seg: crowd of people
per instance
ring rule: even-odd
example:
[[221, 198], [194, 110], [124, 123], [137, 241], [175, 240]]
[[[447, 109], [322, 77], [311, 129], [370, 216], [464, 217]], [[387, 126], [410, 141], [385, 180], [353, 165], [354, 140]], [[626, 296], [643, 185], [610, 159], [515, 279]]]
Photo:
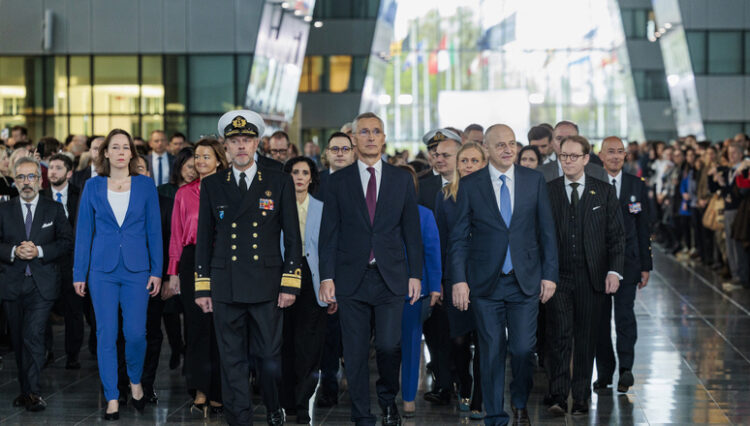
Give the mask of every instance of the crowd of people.
[[[15, 126], [0, 152], [0, 301], [18, 372], [20, 392], [12, 404], [33, 412], [46, 409], [40, 382], [43, 368], [54, 362], [51, 323], [65, 322], [65, 369], [79, 369], [86, 321], [91, 329], [86, 346], [96, 358], [105, 399], [104, 420], [118, 420], [121, 407], [130, 404], [138, 411], [158, 402], [155, 381], [165, 329], [170, 348], [169, 369], [181, 368], [195, 417], [222, 416], [232, 426], [253, 423], [252, 393], [262, 396], [268, 424], [311, 423], [310, 399], [319, 409], [339, 404], [341, 368], [346, 376], [353, 423], [373, 426], [377, 419], [370, 409], [370, 354], [374, 349], [377, 371], [376, 393], [383, 425], [401, 425], [401, 418], [418, 415], [415, 404], [421, 375], [430, 374], [432, 387], [421, 396], [433, 405], [451, 405], [486, 424], [530, 424], [527, 404], [535, 368], [547, 376], [545, 403], [551, 416], [587, 415], [593, 391], [614, 386], [624, 394], [636, 381], [632, 371], [637, 330], [634, 303], [637, 291], [647, 286], [652, 268], [652, 239], [680, 261], [706, 264], [723, 277], [726, 292], [749, 287], [750, 212], [749, 139], [744, 133], [715, 144], [689, 136], [669, 144], [662, 142], [627, 143], [615, 136], [604, 138], [597, 153], [572, 121], [533, 126], [524, 145], [511, 127], [503, 124], [434, 129], [422, 137], [426, 148], [413, 158], [407, 150], [387, 155], [384, 122], [374, 113], [363, 113], [329, 137], [322, 155], [316, 143], [306, 142], [301, 156], [287, 133], [278, 130], [266, 138], [263, 118], [249, 110], [235, 110], [218, 118], [218, 137], [189, 142], [185, 135], [154, 130], [146, 141], [117, 128], [105, 136], [70, 135], [63, 143], [49, 136], [32, 143], [25, 127]], [[504, 411], [506, 354], [511, 358], [510, 413]], [[423, 338], [430, 356], [427, 365], [420, 365]]]

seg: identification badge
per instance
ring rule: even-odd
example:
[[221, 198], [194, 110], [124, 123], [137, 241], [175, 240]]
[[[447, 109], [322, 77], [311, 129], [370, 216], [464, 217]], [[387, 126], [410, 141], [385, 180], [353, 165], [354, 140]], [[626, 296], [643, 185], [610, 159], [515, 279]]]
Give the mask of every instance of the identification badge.
[[636, 214], [641, 212], [642, 211], [642, 207], [640, 202], [636, 203], [632, 203], [628, 204], [629, 212], [629, 213]]
[[274, 201], [271, 199], [261, 198], [259, 201], [259, 208], [262, 210], [268, 210], [273, 211], [274, 209]]

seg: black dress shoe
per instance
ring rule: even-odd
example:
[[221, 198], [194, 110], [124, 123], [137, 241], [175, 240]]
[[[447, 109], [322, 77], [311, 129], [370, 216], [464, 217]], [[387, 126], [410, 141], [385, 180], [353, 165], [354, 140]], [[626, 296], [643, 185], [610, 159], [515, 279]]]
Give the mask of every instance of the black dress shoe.
[[607, 389], [612, 383], [611, 380], [607, 381], [600, 379], [593, 383], [593, 388], [595, 391]]
[[513, 417], [512, 424], [522, 426], [530, 426], [531, 424], [527, 409], [518, 409], [512, 406]]
[[309, 414], [307, 409], [305, 409], [301, 408], [297, 410], [296, 424], [310, 424], [311, 420], [311, 418]]
[[131, 397], [131, 402], [133, 406], [139, 413], [143, 413], [147, 401], [145, 393], [144, 394], [140, 399], [136, 399]]
[[22, 393], [15, 398], [12, 405], [15, 407], [24, 407], [28, 404], [29, 400], [29, 396], [26, 394]]
[[435, 390], [428, 392], [423, 395], [425, 400], [437, 405], [449, 405], [451, 400], [451, 392], [446, 389], [438, 389], [440, 390]]
[[328, 408], [337, 405], [338, 401], [336, 395], [328, 395], [322, 392], [317, 399], [316, 405], [320, 408]]
[[578, 416], [587, 415], [589, 411], [589, 407], [587, 403], [578, 402], [574, 401], [573, 406], [572, 404], [571, 414], [575, 416]]
[[52, 351], [47, 351], [45, 359], [45, 364], [44, 362], [43, 368], [45, 368], [55, 363], [55, 359], [54, 355]]
[[629, 370], [624, 370], [620, 372], [620, 375], [617, 388], [618, 392], [624, 393], [628, 392], [629, 388], [634, 385], [634, 378], [632, 372]]
[[81, 363], [75, 358], [68, 358], [66, 361], [65, 369], [70, 370], [77, 370], [81, 368]]
[[396, 405], [392, 403], [392, 405], [386, 408], [383, 412], [382, 425], [385, 426], [401, 426], [401, 418], [398, 412]]
[[106, 421], [114, 421], [119, 420], [119, 410], [112, 413], [106, 413], [106, 409], [103, 418]]
[[178, 351], [172, 351], [170, 358], [169, 364], [169, 368], [172, 370], [177, 369], [180, 365], [181, 357], [181, 353]]
[[33, 394], [28, 394], [28, 400], [26, 406], [26, 411], [37, 412], [43, 411], [47, 405], [41, 396]]
[[555, 401], [551, 394], [547, 393], [544, 397], [543, 400], [543, 404], [549, 408], [550, 407], [555, 403]]
[[270, 425], [274, 426], [283, 425], [284, 423], [284, 414], [282, 409], [276, 409], [278, 410], [267, 413], [267, 423]]
[[143, 397], [148, 404], [154, 404], [158, 403], [158, 397], [155, 392], [151, 389], [144, 389], [144, 397]]
[[548, 409], [548, 412], [554, 416], [559, 417], [565, 416], [567, 412], [567, 404], [563, 403], [555, 402], [557, 403], [553, 403]]

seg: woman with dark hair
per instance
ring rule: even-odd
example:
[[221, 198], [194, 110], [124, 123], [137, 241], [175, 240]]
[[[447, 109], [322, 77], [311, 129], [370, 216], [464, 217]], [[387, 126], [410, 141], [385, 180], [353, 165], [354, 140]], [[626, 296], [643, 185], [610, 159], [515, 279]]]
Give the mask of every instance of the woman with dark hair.
[[[402, 316], [402, 364], [401, 373], [403, 408], [403, 417], [413, 417], [415, 413], [415, 399], [418, 387], [423, 323], [428, 316], [429, 310], [441, 298], [441, 279], [440, 242], [438, 230], [433, 212], [426, 207], [418, 205], [423, 246], [423, 281], [421, 297], [416, 303], [411, 304], [407, 295]], [[405, 170], [411, 174], [417, 194], [419, 190], [419, 182], [415, 171], [410, 165], [402, 165], [398, 167]]]
[[200, 182], [205, 178], [228, 166], [223, 146], [216, 139], [204, 138], [195, 145], [194, 164], [199, 178], [177, 189], [172, 214], [168, 273], [170, 277], [168, 287], [162, 297], [167, 298], [180, 293], [184, 311], [186, 345], [184, 370], [188, 391], [195, 397], [189, 411], [198, 411], [206, 419], [209, 409], [216, 414], [222, 413], [222, 400], [219, 355], [213, 323], [212, 313], [204, 313], [194, 301], [195, 286], [194, 281], [195, 259], [195, 246], [197, 238], [198, 216], [200, 197]]
[[162, 196], [174, 199], [177, 191], [182, 186], [195, 180], [198, 176], [195, 170], [194, 159], [194, 152], [192, 147], [187, 147], [180, 150], [176, 155], [171, 168], [169, 182], [163, 185], [159, 185], [157, 189], [160, 196]]
[[[294, 185], [303, 251], [303, 258], [301, 288], [294, 304], [284, 309], [282, 351], [282, 387], [279, 393], [282, 406], [289, 415], [296, 414], [298, 424], [308, 424], [311, 418], [308, 408], [310, 399], [314, 393], [318, 381], [320, 364], [326, 328], [326, 306], [331, 314], [336, 311], [336, 304], [329, 306], [319, 299], [320, 279], [318, 267], [318, 241], [323, 207], [323, 203], [310, 195], [316, 191], [319, 185], [319, 176], [315, 163], [307, 157], [300, 156], [289, 159], [284, 166], [284, 171], [292, 176]], [[282, 253], [284, 252], [282, 235]]]
[[132, 138], [125, 130], [115, 129], [109, 133], [100, 150], [96, 176], [86, 182], [79, 204], [73, 274], [76, 293], [84, 297], [87, 276], [96, 317], [98, 364], [107, 404], [104, 420], [119, 420], [119, 392], [117, 386], [117, 354], [116, 343], [119, 329], [118, 312], [122, 309], [123, 331], [126, 342], [125, 351], [133, 405], [139, 411], [143, 410], [146, 400], [141, 382], [146, 345], [146, 313], [149, 295], [154, 296], [159, 293], [162, 270], [162, 243], [158, 196], [153, 181], [137, 173], [137, 156]]
[[542, 164], [542, 158], [541, 154], [539, 150], [536, 146], [531, 145], [527, 145], [520, 150], [518, 154], [518, 158], [516, 163], [520, 165], [528, 168], [535, 169]]

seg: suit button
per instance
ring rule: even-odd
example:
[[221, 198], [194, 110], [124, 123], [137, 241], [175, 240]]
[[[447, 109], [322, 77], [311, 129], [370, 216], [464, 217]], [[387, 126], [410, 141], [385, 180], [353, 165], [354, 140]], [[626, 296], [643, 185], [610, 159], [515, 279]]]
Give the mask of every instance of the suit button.
[[257, 244], [253, 244], [252, 248], [255, 249], [259, 248], [258, 247], [258, 245]]
[[253, 238], [257, 238], [258, 236], [258, 234], [257, 233], [253, 233]]
[[237, 246], [235, 245], [233, 245], [231, 246], [232, 250], [236, 250]]
[[235, 223], [233, 223], [231, 224], [232, 228], [236, 228], [237, 226], [237, 224]]
[[237, 257], [236, 256], [232, 256], [232, 261], [236, 261], [237, 259]]
[[257, 227], [258, 225], [258, 223], [257, 222], [253, 222], [253, 227]]
[[255, 261], [259, 260], [259, 256], [258, 255], [254, 255], [253, 258]]
[[231, 238], [234, 239], [236, 239], [236, 234], [231, 234]]

